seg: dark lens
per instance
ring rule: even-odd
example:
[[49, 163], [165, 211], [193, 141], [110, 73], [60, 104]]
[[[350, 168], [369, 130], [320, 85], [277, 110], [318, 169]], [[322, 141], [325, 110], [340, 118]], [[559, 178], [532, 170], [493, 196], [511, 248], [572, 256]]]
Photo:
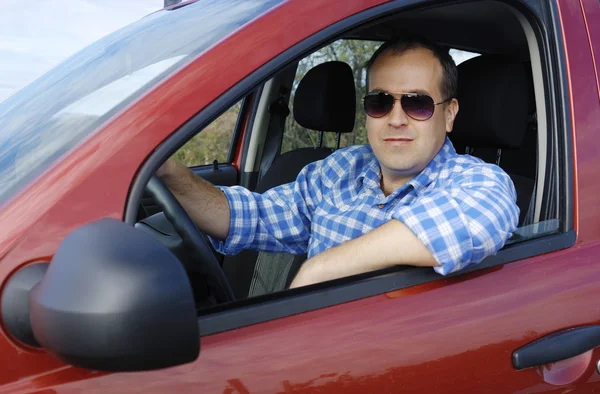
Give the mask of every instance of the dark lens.
[[394, 104], [394, 100], [392, 96], [384, 93], [371, 93], [366, 95], [364, 99], [364, 109], [368, 116], [375, 118], [379, 118], [384, 116], [390, 112]]
[[429, 119], [433, 115], [434, 109], [434, 102], [432, 98], [426, 95], [404, 95], [401, 99], [401, 104], [403, 109], [408, 116], [416, 120], [425, 120]]

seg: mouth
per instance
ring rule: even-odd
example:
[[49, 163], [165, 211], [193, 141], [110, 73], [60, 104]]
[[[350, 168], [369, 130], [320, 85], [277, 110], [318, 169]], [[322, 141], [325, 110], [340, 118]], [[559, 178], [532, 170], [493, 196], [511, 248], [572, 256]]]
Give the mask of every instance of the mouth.
[[408, 144], [414, 140], [410, 138], [398, 137], [391, 137], [389, 138], [384, 138], [384, 143], [391, 145], [404, 145]]

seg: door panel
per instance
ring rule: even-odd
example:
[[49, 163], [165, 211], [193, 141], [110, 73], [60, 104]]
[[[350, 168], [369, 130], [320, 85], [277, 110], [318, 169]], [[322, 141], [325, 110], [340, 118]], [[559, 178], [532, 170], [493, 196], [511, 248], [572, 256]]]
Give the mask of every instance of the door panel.
[[[227, 354], [225, 381], [243, 383], [248, 392], [357, 392], [448, 392], [471, 393], [491, 392], [495, 387], [498, 392], [515, 392], [536, 386], [541, 391], [554, 389], [532, 368], [517, 372], [513, 367], [511, 357], [514, 350], [540, 337], [563, 328], [598, 322], [600, 318], [596, 303], [589, 299], [600, 293], [595, 284], [600, 278], [595, 269], [595, 256], [600, 250], [600, 243], [583, 250], [572, 249], [526, 261], [394, 292], [269, 323], [204, 338], [200, 362], [207, 367], [217, 362], [225, 362], [221, 354]], [[597, 353], [574, 386], [581, 391], [597, 379], [593, 372], [598, 358]], [[264, 382], [268, 372], [274, 381]], [[576, 255], [578, 264], [572, 264]]]
[[[582, 394], [599, 388], [595, 365], [600, 355], [596, 349], [573, 383], [557, 386], [546, 382], [536, 367], [517, 371], [512, 364], [513, 351], [541, 337], [566, 328], [600, 323], [600, 312], [598, 308], [600, 272], [596, 267], [600, 246], [598, 242], [582, 247], [576, 247], [527, 260], [443, 280], [202, 338], [200, 357], [192, 364], [155, 372], [104, 375], [84, 374], [74, 368], [60, 370], [40, 378], [19, 382], [20, 389], [52, 388], [58, 393], [101, 390], [124, 392], [237, 393], [369, 393], [395, 392], [412, 393], [445, 392], [467, 393], [563, 392], [566, 388]], [[65, 376], [81, 379], [67, 384]]]

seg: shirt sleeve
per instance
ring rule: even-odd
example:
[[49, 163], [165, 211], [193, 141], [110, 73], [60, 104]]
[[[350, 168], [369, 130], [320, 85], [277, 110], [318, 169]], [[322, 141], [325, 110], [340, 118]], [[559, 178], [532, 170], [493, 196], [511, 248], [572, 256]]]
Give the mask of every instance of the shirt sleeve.
[[436, 272], [445, 275], [460, 270], [471, 264], [478, 263], [488, 256], [494, 254], [502, 247], [518, 225], [519, 209], [516, 203], [516, 192], [511, 179], [503, 170], [496, 166], [488, 164], [483, 164], [467, 170], [451, 180], [449, 186], [423, 193], [409, 205], [399, 207], [392, 216], [405, 224], [425, 245], [440, 265], [434, 268]]
[[320, 171], [321, 161], [310, 164], [303, 169], [294, 182], [275, 187], [261, 194], [252, 192], [240, 186], [226, 187], [220, 187], [227, 198], [230, 209], [230, 219], [229, 234], [225, 240], [214, 239], [209, 237], [216, 250], [224, 254], [236, 254], [245, 249], [251, 249], [269, 252], [282, 252], [294, 254], [306, 253], [310, 236], [311, 221], [316, 201], [320, 198]]

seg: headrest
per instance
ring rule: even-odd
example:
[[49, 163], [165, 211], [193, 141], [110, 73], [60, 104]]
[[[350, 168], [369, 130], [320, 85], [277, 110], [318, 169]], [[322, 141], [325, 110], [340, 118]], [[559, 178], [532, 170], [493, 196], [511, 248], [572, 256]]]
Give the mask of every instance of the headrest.
[[356, 97], [353, 72], [349, 65], [343, 62], [331, 61], [316, 66], [307, 72], [297, 88], [294, 99], [293, 111], [296, 122], [306, 128], [321, 131], [329, 131], [339, 133], [348, 133], [353, 131], [355, 119], [356, 105]]
[[524, 64], [497, 57], [480, 56], [464, 62], [458, 66], [458, 92], [459, 110], [450, 137], [453, 142], [475, 148], [516, 148], [520, 147], [528, 127], [529, 93], [530, 86], [527, 68]]

